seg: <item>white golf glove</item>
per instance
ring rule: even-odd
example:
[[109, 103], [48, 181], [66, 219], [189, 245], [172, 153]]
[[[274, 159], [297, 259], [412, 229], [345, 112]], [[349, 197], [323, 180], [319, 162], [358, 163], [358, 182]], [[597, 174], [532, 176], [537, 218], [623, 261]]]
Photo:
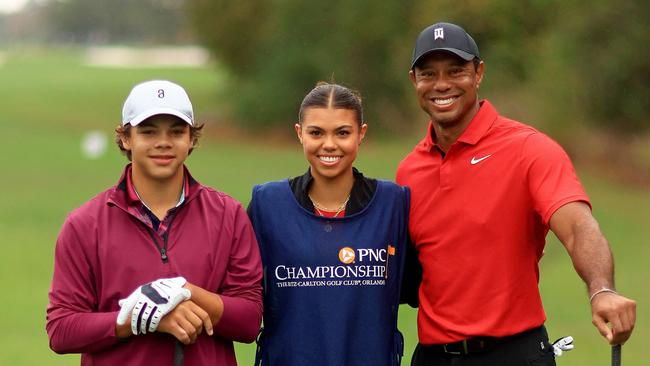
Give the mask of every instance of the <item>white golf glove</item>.
[[574, 348], [573, 341], [573, 337], [569, 336], [566, 336], [561, 338], [557, 340], [552, 344], [553, 350], [554, 353], [556, 357], [560, 357], [563, 353], [565, 351], [569, 351], [573, 349]]
[[190, 299], [191, 293], [189, 290], [182, 287], [187, 281], [182, 277], [177, 277], [173, 278], [165, 278], [157, 280], [139, 287], [125, 299], [120, 300], [119, 304], [121, 308], [116, 321], [118, 325], [126, 324], [129, 314], [131, 314], [131, 327], [133, 334], [145, 334], [156, 330], [161, 319], [181, 302]]

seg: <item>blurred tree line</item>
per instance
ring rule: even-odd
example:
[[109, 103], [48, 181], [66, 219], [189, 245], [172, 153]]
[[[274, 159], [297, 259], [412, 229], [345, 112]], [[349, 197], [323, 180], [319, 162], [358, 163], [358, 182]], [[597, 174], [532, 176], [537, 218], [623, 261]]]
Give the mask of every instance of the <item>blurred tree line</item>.
[[198, 37], [231, 72], [228, 98], [236, 118], [254, 129], [285, 126], [295, 121], [301, 98], [319, 80], [332, 80], [360, 90], [363, 94], [367, 120], [385, 133], [392, 134], [408, 131], [410, 126], [421, 126], [424, 117], [417, 107], [407, 74], [414, 40], [423, 28], [437, 21], [450, 21], [461, 25], [475, 37], [487, 66], [482, 97], [497, 95], [507, 104], [514, 99], [522, 103], [511, 109], [526, 109], [521, 114], [525, 121], [533, 111], [548, 123], [548, 128], [561, 132], [567, 124], [581, 123], [618, 134], [632, 134], [650, 130], [650, 58], [643, 56], [644, 45], [650, 38], [650, 23], [645, 19], [650, 12], [650, 2], [639, 0], [624, 1], [584, 0], [397, 0], [393, 1], [353, 0], [310, 1], [300, 0], [261, 0], [238, 2], [227, 0], [186, 0], [186, 6]]
[[608, 134], [627, 136], [650, 131], [650, 58], [643, 56], [646, 42], [650, 40], [650, 2], [642, 0], [475, 0], [247, 0], [33, 0], [21, 14], [0, 17], [0, 44], [22, 39], [51, 43], [96, 44], [124, 43], [134, 45], [203, 43], [229, 72], [224, 105], [232, 106], [230, 119], [255, 131], [290, 125], [295, 121], [301, 98], [320, 80], [339, 82], [360, 91], [364, 97], [365, 115], [374, 132], [380, 131], [387, 135], [409, 134], [413, 126], [422, 127], [425, 116], [419, 109], [407, 74], [415, 38], [423, 28], [437, 21], [450, 21], [461, 25], [476, 39], [486, 64], [486, 74], [480, 96], [492, 98], [504, 113], [534, 124], [567, 141], [581, 129], [596, 127]]
[[53, 44], [77, 44], [88, 45], [124, 43], [135, 44], [176, 44], [192, 40], [192, 31], [188, 24], [183, 0], [31, 0], [19, 14], [0, 16], [0, 44], [20, 42], [39, 42]]

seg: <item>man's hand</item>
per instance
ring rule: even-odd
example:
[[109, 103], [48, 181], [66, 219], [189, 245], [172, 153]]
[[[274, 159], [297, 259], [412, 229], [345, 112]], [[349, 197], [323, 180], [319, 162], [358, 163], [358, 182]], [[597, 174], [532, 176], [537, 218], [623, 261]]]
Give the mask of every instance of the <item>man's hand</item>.
[[198, 335], [204, 330], [209, 335], [213, 334], [212, 322], [207, 312], [190, 300], [188, 300], [181, 303], [164, 317], [163, 317], [158, 326], [158, 331], [168, 333], [172, 335], [185, 345], [191, 344], [195, 342]]
[[[636, 319], [636, 301], [624, 297], [616, 293], [608, 292], [604, 292], [596, 295], [592, 300], [591, 308], [592, 312], [592, 322], [599, 331], [603, 337], [605, 337], [611, 345], [624, 344], [630, 336], [634, 327]], [[607, 325], [611, 324], [611, 328]]]
[[131, 315], [131, 328], [133, 334], [145, 334], [156, 330], [161, 319], [181, 302], [190, 298], [191, 294], [189, 290], [182, 287], [187, 281], [182, 277], [174, 277], [176, 278], [160, 279], [155, 281], [141, 286], [125, 299], [119, 301], [121, 308], [116, 321], [118, 326], [124, 324]]

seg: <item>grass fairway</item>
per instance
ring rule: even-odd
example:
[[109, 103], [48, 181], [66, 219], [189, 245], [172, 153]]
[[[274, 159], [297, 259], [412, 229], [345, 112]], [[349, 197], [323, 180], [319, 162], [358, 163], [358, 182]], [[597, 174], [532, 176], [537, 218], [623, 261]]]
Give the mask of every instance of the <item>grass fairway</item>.
[[[45, 310], [52, 271], [54, 243], [59, 229], [67, 213], [116, 181], [126, 160], [111, 143], [107, 155], [95, 160], [84, 159], [80, 153], [80, 139], [87, 130], [101, 130], [112, 136], [112, 130], [119, 121], [123, 99], [134, 83], [145, 79], [165, 78], [177, 81], [189, 89], [198, 117], [217, 114], [223, 76], [217, 68], [173, 69], [98, 69], [80, 65], [78, 52], [74, 50], [47, 52], [31, 49], [8, 50], [6, 63], [0, 67], [0, 124], [3, 140], [0, 146], [0, 158], [5, 169], [0, 182], [0, 229], [3, 264], [0, 268], [0, 306], [1, 344], [0, 365], [74, 365], [79, 363], [79, 355], [57, 355], [49, 350], [45, 327]], [[594, 206], [594, 212], [612, 245], [617, 262], [617, 284], [620, 291], [639, 302], [638, 322], [634, 337], [623, 349], [624, 365], [646, 365], [645, 345], [650, 336], [648, 329], [648, 291], [650, 247], [650, 193], [647, 189], [631, 188], [600, 180], [595, 169], [578, 167]], [[211, 135], [189, 159], [188, 166], [201, 182], [227, 192], [246, 205], [253, 184], [300, 174], [306, 167], [297, 143], [284, 146], [236, 141]], [[575, 337], [576, 350], [559, 359], [557, 364], [581, 366], [609, 365], [609, 348], [591, 324], [588, 302], [584, 288], [562, 247], [551, 235], [541, 266], [541, 288], [548, 317], [548, 328], [552, 339], [569, 334]], [[412, 140], [364, 144], [357, 166], [369, 176], [391, 179], [401, 157], [408, 152], [413, 144]], [[408, 365], [410, 354], [417, 340], [414, 310], [403, 307], [400, 317], [400, 327], [406, 338], [404, 365]], [[253, 364], [254, 345], [237, 345], [238, 357], [242, 365]], [[292, 134], [291, 121], [287, 120], [287, 134]]]

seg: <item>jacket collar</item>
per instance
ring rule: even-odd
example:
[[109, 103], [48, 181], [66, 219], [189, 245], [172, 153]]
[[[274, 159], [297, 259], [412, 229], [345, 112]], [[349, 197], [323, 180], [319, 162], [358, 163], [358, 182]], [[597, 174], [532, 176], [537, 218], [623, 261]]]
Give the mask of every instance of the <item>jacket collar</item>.
[[[129, 206], [136, 206], [142, 203], [135, 190], [131, 180], [131, 174], [132, 164], [128, 163], [124, 168], [121, 176], [118, 182], [114, 187], [109, 196], [108, 202], [127, 210]], [[184, 187], [184, 204], [192, 200], [204, 188], [201, 184], [193, 178], [185, 165], [183, 165], [184, 177], [183, 181]]]

